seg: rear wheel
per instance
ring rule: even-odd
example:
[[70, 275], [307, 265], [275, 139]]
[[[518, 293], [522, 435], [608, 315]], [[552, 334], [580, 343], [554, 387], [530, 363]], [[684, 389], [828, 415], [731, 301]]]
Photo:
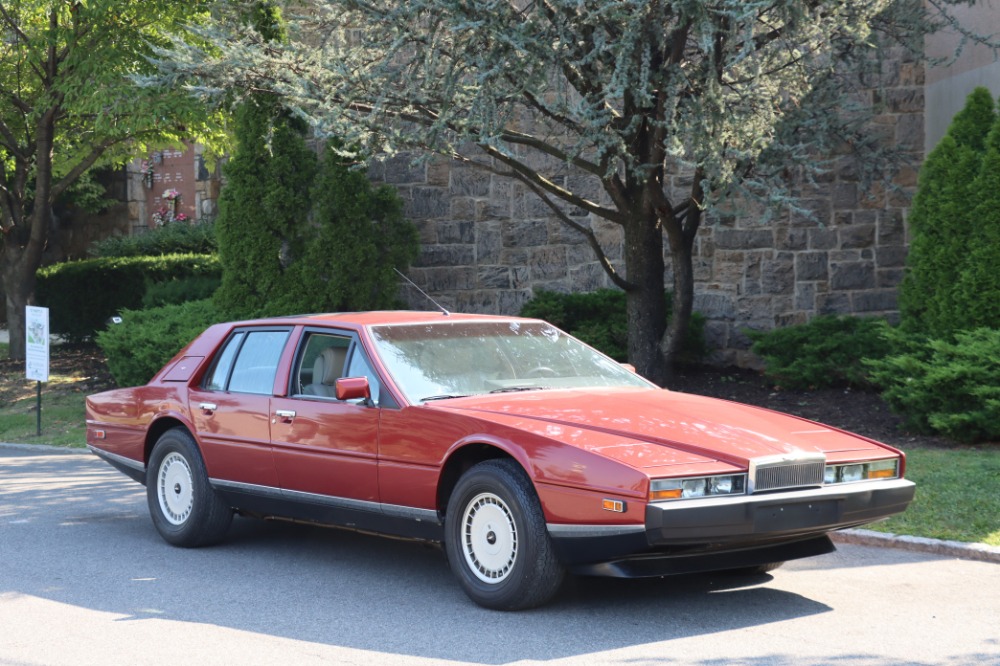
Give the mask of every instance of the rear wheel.
[[450, 565], [467, 595], [480, 606], [500, 610], [516, 610], [538, 606], [550, 600], [558, 590], [566, 572], [555, 556], [536, 493], [524, 470], [514, 460], [498, 459], [477, 464], [461, 477], [452, 494], [447, 508], [445, 548]]
[[218, 542], [224, 537], [231, 523], [233, 512], [216, 494], [209, 484], [203, 460], [191, 435], [184, 428], [174, 428], [164, 433], [154, 445], [147, 474], [147, 501], [154, 526], [163, 538], [171, 544], [184, 547], [194, 547]]

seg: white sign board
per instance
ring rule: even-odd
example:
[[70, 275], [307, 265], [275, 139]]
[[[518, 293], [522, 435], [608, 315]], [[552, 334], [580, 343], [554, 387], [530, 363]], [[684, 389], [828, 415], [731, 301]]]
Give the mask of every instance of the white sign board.
[[26, 306], [26, 376], [28, 380], [36, 380], [42, 382], [47, 382], [49, 378], [49, 309], [42, 307]]

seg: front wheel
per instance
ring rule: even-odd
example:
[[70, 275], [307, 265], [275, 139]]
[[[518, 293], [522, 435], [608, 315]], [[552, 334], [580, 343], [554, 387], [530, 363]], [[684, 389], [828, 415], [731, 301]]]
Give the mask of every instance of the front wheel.
[[191, 435], [184, 428], [175, 428], [163, 433], [153, 448], [147, 474], [147, 501], [154, 526], [166, 542], [177, 546], [194, 547], [215, 543], [224, 537], [231, 523], [233, 512], [216, 494], [210, 485], [202, 458]]
[[555, 556], [538, 499], [530, 480], [514, 460], [498, 459], [479, 463], [466, 472], [458, 481], [447, 506], [445, 547], [450, 565], [467, 595], [479, 605], [496, 610], [517, 610], [538, 606], [550, 600], [557, 592], [565, 575], [565, 569]]

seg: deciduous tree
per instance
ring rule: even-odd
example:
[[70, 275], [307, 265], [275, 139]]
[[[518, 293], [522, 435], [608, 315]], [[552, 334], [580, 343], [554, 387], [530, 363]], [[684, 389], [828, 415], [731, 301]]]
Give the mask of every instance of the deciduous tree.
[[[866, 127], [884, 49], [900, 49], [919, 61], [924, 35], [946, 23], [949, 1], [847, 0], [305, 0], [293, 3], [288, 43], [273, 44], [248, 31], [218, 29], [210, 34], [220, 53], [182, 46], [162, 60], [163, 80], [194, 83], [198, 92], [212, 96], [238, 90], [275, 92], [323, 132], [333, 134], [369, 153], [414, 150], [444, 156], [518, 180], [564, 223], [585, 235], [612, 282], [628, 293], [629, 359], [645, 376], [663, 383], [690, 318], [693, 299], [692, 248], [705, 215], [716, 210], [795, 210], [794, 182], [807, 182], [830, 167], [834, 152], [855, 151], [868, 171], [886, 165], [889, 151]], [[594, 217], [620, 225], [624, 239], [624, 271], [610, 258], [590, 226]], [[663, 298], [668, 256], [675, 312], [667, 326]], [[683, 186], [672, 187], [672, 173], [691, 174]]]
[[97, 165], [118, 163], [153, 146], [194, 138], [215, 146], [222, 137], [203, 105], [183, 92], [166, 86], [135, 87], [130, 77], [152, 71], [148, 58], [154, 45], [167, 45], [172, 36], [207, 18], [207, 2], [162, 0], [3, 0], [0, 4], [0, 227], [3, 239], [0, 264], [6, 296], [11, 358], [24, 358], [24, 307], [33, 302], [35, 279], [52, 222], [52, 204], [86, 172]]

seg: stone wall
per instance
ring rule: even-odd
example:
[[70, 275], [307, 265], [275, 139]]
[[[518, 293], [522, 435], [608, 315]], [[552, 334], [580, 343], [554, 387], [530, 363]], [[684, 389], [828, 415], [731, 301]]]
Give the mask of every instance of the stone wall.
[[[707, 221], [699, 233], [695, 249], [696, 309], [707, 317], [706, 334], [716, 362], [755, 365], [744, 329], [764, 329], [804, 322], [819, 314], [840, 313], [898, 318], [897, 295], [907, 251], [906, 214], [916, 183], [916, 169], [924, 150], [923, 68], [909, 62], [889, 61], [886, 73], [885, 113], [876, 118], [871, 130], [911, 155], [912, 165], [901, 169], [892, 188], [877, 187], [863, 192], [851, 161], [845, 158], [814, 187], [802, 189], [803, 204], [814, 216], [788, 215], [769, 223], [738, 217]], [[584, 291], [611, 286], [584, 237], [553, 218], [548, 209], [519, 183], [465, 165], [437, 162], [415, 165], [403, 155], [372, 167], [372, 179], [395, 186], [405, 201], [406, 213], [419, 227], [422, 249], [409, 277], [448, 308], [460, 311], [515, 314], [535, 290]], [[591, 225], [611, 261], [621, 269], [622, 241], [618, 227], [583, 215], [579, 220]], [[411, 288], [403, 290], [411, 307], [428, 309], [433, 306]], [[677, 176], [673, 187], [688, 187], [690, 177]]]

